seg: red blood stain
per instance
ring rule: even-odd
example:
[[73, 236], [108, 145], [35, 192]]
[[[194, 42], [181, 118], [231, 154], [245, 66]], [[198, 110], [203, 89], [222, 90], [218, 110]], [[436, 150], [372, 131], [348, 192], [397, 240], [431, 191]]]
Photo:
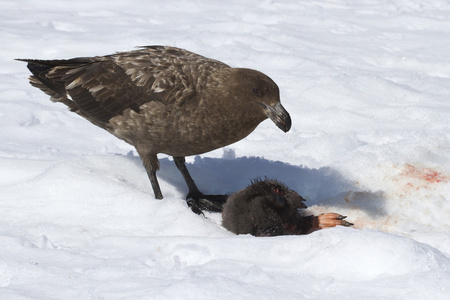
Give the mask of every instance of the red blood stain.
[[431, 183], [435, 183], [446, 182], [448, 181], [448, 177], [444, 175], [443, 175], [439, 172], [430, 168], [419, 168], [410, 164], [405, 164], [405, 167], [401, 174], [401, 175], [415, 178]]

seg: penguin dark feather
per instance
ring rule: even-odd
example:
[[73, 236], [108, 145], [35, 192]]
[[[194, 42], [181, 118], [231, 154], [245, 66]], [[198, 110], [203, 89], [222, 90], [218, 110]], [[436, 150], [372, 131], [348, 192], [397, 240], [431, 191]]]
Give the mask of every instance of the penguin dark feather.
[[328, 213], [317, 216], [310, 215], [306, 215], [304, 210], [308, 207], [304, 204], [305, 199], [282, 183], [276, 180], [267, 180], [255, 180], [247, 187], [231, 195], [223, 207], [222, 220], [222, 225], [228, 230], [237, 234], [250, 234], [258, 236], [295, 235], [308, 233], [318, 229], [333, 227], [338, 225], [347, 226], [352, 226], [353, 224], [343, 220], [347, 217], [334, 213]]

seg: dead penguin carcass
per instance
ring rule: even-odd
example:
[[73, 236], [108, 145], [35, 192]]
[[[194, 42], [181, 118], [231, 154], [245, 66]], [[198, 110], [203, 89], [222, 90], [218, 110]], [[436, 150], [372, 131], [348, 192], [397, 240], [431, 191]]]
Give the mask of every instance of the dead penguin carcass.
[[233, 68], [219, 61], [207, 58], [183, 49], [164, 46], [147, 46], [137, 50], [102, 56], [61, 60], [49, 60], [19, 59], [28, 63], [28, 67], [31, 72], [30, 83], [50, 96], [52, 101], [63, 103], [72, 111], [134, 146], [142, 160], [150, 180], [156, 199], [163, 198], [155, 173], [159, 169], [158, 152], [172, 156], [177, 167], [183, 176], [189, 190], [187, 197], [188, 202], [198, 214], [201, 208], [219, 212], [227, 195], [205, 195], [200, 192], [185, 165], [185, 156], [201, 154], [236, 142], [244, 138], [254, 130], [259, 123], [269, 118], [284, 132], [290, 131], [291, 123], [290, 116], [280, 103], [279, 90], [274, 81], [259, 71], [242, 68]]
[[231, 195], [223, 207], [223, 226], [230, 231], [237, 234], [251, 234], [255, 236], [269, 236], [299, 234], [305, 234], [318, 229], [333, 227], [338, 225], [349, 226], [354, 225], [344, 220], [346, 217], [336, 213], [326, 213], [318, 216], [306, 215], [303, 210], [307, 206], [302, 202], [306, 201], [298, 193], [290, 189], [283, 184], [275, 180], [255, 180], [249, 186]]

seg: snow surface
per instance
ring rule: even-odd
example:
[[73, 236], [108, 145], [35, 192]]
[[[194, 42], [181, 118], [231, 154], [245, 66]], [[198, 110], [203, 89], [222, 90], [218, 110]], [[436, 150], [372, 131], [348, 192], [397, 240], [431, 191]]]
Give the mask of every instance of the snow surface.
[[[0, 11], [0, 299], [331, 299], [450, 299], [450, 2], [445, 0], [388, 0], [184, 1], [70, 1], [1, 0]], [[155, 200], [143, 167], [133, 148], [69, 111], [63, 105], [51, 103], [48, 96], [28, 84], [26, 65], [13, 58], [37, 58], [46, 59], [101, 55], [157, 44], [181, 47], [235, 66], [258, 69], [273, 78], [280, 86], [282, 102], [293, 118], [293, 128], [285, 135], [269, 120], [262, 123], [248, 138], [225, 148], [187, 159], [190, 171], [204, 193], [230, 193], [245, 187], [253, 177], [278, 178], [306, 198], [312, 212], [334, 211], [347, 215], [356, 228], [336, 228], [315, 232], [309, 235], [266, 238], [233, 235], [220, 226], [221, 214], [207, 214], [206, 218], [191, 213], [183, 199], [188, 190], [170, 158], [161, 154], [160, 181], [165, 200]]]

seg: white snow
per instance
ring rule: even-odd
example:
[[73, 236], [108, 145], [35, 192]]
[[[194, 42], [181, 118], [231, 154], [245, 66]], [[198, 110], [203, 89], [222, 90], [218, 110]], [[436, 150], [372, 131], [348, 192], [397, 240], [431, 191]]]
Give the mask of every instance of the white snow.
[[[443, 0], [375, 1], [371, 0], [199, 1], [73, 1], [1, 0], [0, 11], [0, 299], [450, 299], [450, 2]], [[165, 200], [155, 200], [145, 172], [133, 148], [78, 116], [29, 85], [26, 65], [13, 58], [34, 58], [49, 59], [101, 55], [157, 44], [181, 47], [235, 66], [254, 68], [266, 73], [279, 84], [283, 106], [292, 114], [293, 128], [285, 135], [269, 120], [262, 123], [249, 137], [233, 145], [200, 156], [187, 158], [188, 166], [202, 191], [210, 193], [230, 193], [245, 187], [253, 178], [266, 176], [282, 181], [305, 197], [312, 213], [332, 211], [347, 215], [356, 228], [336, 228], [315, 232], [309, 235], [266, 238], [233, 235], [220, 226], [220, 214], [207, 214], [207, 218], [193, 214], [183, 202], [187, 189], [171, 158], [161, 154], [161, 169], [158, 174]]]

